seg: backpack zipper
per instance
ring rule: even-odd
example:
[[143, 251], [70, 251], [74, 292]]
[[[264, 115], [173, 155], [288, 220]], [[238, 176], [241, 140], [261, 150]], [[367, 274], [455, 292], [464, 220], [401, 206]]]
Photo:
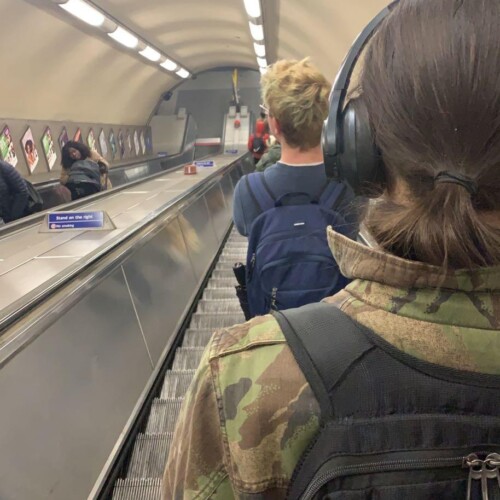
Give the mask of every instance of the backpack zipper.
[[471, 500], [472, 484], [473, 480], [481, 480], [481, 490], [483, 500], [489, 500], [488, 485], [488, 479], [496, 479], [500, 490], [500, 454], [494, 453], [489, 454], [483, 461], [477, 455], [473, 453], [464, 458], [463, 467], [469, 468], [469, 474], [467, 488], [467, 495], [466, 500]]
[[463, 455], [447, 458], [436, 458], [383, 461], [362, 464], [356, 464], [336, 467], [314, 478], [309, 485], [300, 500], [311, 500], [325, 484], [331, 481], [344, 476], [416, 469], [424, 469], [438, 467], [456, 467], [461, 466], [469, 469], [467, 500], [471, 500], [472, 480], [481, 479], [482, 494], [483, 500], [489, 500], [488, 491], [488, 479], [497, 479], [500, 489], [500, 454], [492, 453], [483, 460], [479, 459], [476, 454], [471, 454], [465, 457]]

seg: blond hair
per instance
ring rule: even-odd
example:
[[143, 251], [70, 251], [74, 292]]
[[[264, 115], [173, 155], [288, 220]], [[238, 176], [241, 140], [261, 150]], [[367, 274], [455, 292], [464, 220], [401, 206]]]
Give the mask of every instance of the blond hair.
[[321, 138], [322, 124], [328, 113], [328, 97], [331, 86], [326, 77], [306, 58], [300, 61], [294, 60], [281, 60], [270, 66], [267, 72], [261, 77], [262, 99], [269, 110], [269, 114], [277, 119], [286, 142], [292, 147], [308, 150], [319, 145]]

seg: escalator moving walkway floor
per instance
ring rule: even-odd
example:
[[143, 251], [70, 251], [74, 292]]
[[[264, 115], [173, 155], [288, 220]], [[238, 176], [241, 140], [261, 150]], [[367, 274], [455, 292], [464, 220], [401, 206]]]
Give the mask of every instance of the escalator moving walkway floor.
[[232, 270], [233, 263], [246, 261], [247, 239], [241, 236], [233, 229], [216, 266], [193, 315], [189, 327], [186, 331], [182, 346], [177, 349], [172, 368], [167, 371], [159, 398], [154, 400], [144, 433], [139, 434], [135, 442], [126, 478], [117, 480], [113, 494], [113, 500], [156, 500], [161, 498], [161, 488], [162, 478], [176, 422], [182, 401], [200, 361], [203, 352], [214, 330], [245, 321], [235, 294], [235, 280]]

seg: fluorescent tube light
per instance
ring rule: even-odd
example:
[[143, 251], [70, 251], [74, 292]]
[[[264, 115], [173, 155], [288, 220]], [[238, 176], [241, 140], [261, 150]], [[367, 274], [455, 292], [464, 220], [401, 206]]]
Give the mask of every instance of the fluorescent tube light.
[[165, 59], [167, 60], [160, 64], [160, 66], [169, 71], [173, 71], [177, 68], [177, 64], [169, 59]]
[[142, 56], [151, 61], [156, 62], [160, 60], [161, 58], [161, 53], [149, 46], [146, 46], [146, 48], [139, 52]]
[[61, 8], [65, 10], [82, 21], [92, 26], [98, 27], [103, 25], [106, 19], [106, 17], [100, 12], [82, 0], [70, 0], [63, 4], [59, 4]]
[[266, 54], [265, 45], [254, 43], [254, 48], [255, 52], [258, 57], [265, 57]]
[[268, 65], [266, 59], [264, 58], [257, 57], [257, 62], [260, 68], [267, 68]]
[[261, 15], [261, 11], [260, 0], [244, 0], [245, 9], [249, 17], [255, 18], [259, 18]]
[[188, 78], [190, 74], [188, 71], [183, 68], [181, 68], [175, 73], [182, 78]]
[[263, 75], [267, 72], [268, 68], [267, 67], [265, 68], [260, 67], [259, 69], [261, 74], [262, 75]]
[[263, 26], [261, 25], [257, 25], [251, 22], [249, 22], [250, 30], [252, 36], [255, 41], [263, 41], [264, 39], [264, 35]]
[[119, 43], [129, 48], [136, 48], [139, 42], [138, 38], [132, 34], [121, 27], [117, 27], [117, 29], [113, 32], [107, 34], [112, 38]]

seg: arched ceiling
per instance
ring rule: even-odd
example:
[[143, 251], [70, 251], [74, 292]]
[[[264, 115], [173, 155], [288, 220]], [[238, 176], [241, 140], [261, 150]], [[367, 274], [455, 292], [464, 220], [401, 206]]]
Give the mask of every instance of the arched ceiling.
[[[3, 48], [0, 52], [2, 109], [0, 113], [4, 118], [16, 118], [138, 124], [144, 124], [161, 93], [183, 82], [180, 78], [141, 58], [135, 52], [122, 48], [103, 33], [78, 21], [49, 0], [0, 0], [0, 26]], [[238, 66], [258, 69], [243, 0], [92, 0], [96, 6], [194, 74], [213, 68]], [[280, 58], [299, 58], [310, 56], [329, 79], [333, 78], [347, 50], [357, 34], [374, 15], [387, 4], [386, 0], [261, 0], [266, 40], [267, 61], [271, 63]]]

